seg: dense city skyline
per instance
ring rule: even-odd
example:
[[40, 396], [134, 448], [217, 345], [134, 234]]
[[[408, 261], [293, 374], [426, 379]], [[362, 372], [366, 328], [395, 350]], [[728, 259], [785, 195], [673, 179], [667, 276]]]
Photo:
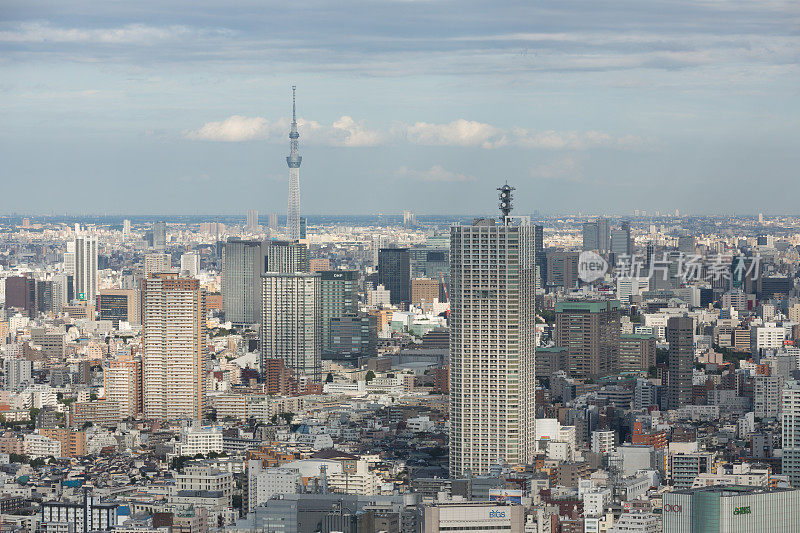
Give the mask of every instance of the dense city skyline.
[[[543, 212], [629, 212], [636, 209], [697, 213], [794, 212], [789, 195], [779, 195], [757, 210], [744, 192], [754, 183], [779, 190], [792, 185], [798, 164], [796, 87], [798, 83], [795, 3], [777, 1], [755, 4], [724, 2], [573, 3], [461, 2], [424, 2], [269, 4], [238, 3], [221, 9], [211, 2], [118, 4], [10, 2], [0, 26], [4, 81], [0, 103], [7, 127], [0, 137], [7, 193], [0, 212], [206, 213], [285, 210], [285, 136], [290, 122], [289, 89], [295, 83], [303, 105], [298, 122], [304, 145], [304, 212], [334, 214], [390, 212], [446, 213], [482, 211], [483, 199], [497, 181], [508, 179], [520, 185], [519, 205]], [[686, 194], [699, 188], [714, 191], [715, 205], [710, 207], [703, 194]], [[31, 185], [41, 192], [34, 199], [23, 192]], [[188, 200], [183, 205], [171, 201], [177, 194]]]
[[800, 213], [793, 195], [799, 166], [800, 4], [786, 0], [514, 1], [445, 0], [161, 1], [8, 0], [0, 20], [0, 158], [4, 185], [0, 197], [0, 530], [5, 533], [612, 533], [800, 533]]

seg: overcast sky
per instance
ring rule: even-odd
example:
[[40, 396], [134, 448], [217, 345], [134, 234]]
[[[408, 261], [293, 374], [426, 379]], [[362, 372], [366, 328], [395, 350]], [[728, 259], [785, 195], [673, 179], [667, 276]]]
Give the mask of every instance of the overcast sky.
[[547, 1], [262, 1], [5, 1], [0, 9], [0, 169], [2, 176], [1, 213], [189, 213], [286, 212], [291, 84], [297, 85], [301, 156], [301, 211], [311, 214], [419, 212], [437, 215], [494, 211], [496, 187], [507, 181], [516, 187], [519, 211], [631, 214], [636, 209], [706, 213], [797, 213], [800, 158], [800, 2], [715, 0]]

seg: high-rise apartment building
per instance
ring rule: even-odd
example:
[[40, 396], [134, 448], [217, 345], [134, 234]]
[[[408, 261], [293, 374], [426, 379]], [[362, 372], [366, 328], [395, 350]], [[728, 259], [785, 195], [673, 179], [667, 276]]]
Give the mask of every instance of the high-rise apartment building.
[[597, 222], [584, 222], [582, 230], [582, 247], [584, 251], [593, 250], [599, 250], [598, 230], [598, 226]]
[[786, 382], [782, 395], [781, 427], [782, 431], [782, 474], [788, 476], [792, 486], [800, 489], [800, 381], [791, 380]]
[[200, 257], [198, 253], [194, 252], [189, 252], [181, 255], [180, 266], [181, 274], [187, 277], [197, 277], [200, 271]]
[[631, 255], [632, 251], [632, 246], [630, 224], [628, 221], [623, 221], [620, 228], [611, 231], [610, 251], [619, 256], [622, 255]]
[[206, 358], [205, 295], [196, 279], [181, 278], [175, 273], [158, 273], [143, 281], [142, 303], [143, 307], [143, 379], [144, 413], [146, 418], [162, 420], [181, 419], [201, 419], [204, 405], [204, 366]]
[[74, 299], [74, 276], [70, 274], [55, 274], [53, 277], [53, 302], [52, 306], [55, 313], [60, 313], [64, 305], [66, 305]]
[[98, 275], [97, 270], [98, 257], [97, 240], [96, 236], [89, 234], [77, 235], [74, 240], [75, 254], [75, 271], [74, 278], [76, 297], [79, 301], [93, 302], [97, 294]]
[[582, 233], [582, 246], [583, 250], [596, 250], [602, 252], [612, 251], [613, 245], [613, 233], [610, 228], [610, 220], [605, 218], [600, 218], [592, 222], [587, 222], [583, 224]]
[[66, 250], [64, 254], [64, 272], [69, 275], [75, 275], [75, 260], [76, 262], [75, 253], [75, 241], [73, 240], [66, 243]]
[[694, 363], [694, 323], [693, 318], [686, 316], [675, 316], [668, 319], [667, 326], [665, 331], [666, 339], [669, 345], [668, 374], [668, 409], [677, 409], [692, 403], [692, 378]]
[[756, 418], [776, 418], [780, 416], [782, 392], [784, 388], [784, 380], [782, 376], [778, 375], [766, 375], [760, 374], [755, 376], [753, 386], [753, 413]]
[[619, 360], [620, 338], [620, 303], [616, 300], [579, 300], [557, 302], [555, 307], [556, 319], [556, 345], [567, 348], [569, 374], [574, 377], [594, 379], [615, 373]]
[[598, 248], [601, 252], [605, 252], [609, 251], [611, 247], [610, 236], [610, 220], [606, 218], [600, 218], [595, 222], [597, 223], [598, 237]]
[[10, 276], [4, 279], [5, 289], [5, 307], [8, 309], [17, 309], [31, 317], [35, 317], [37, 309], [36, 300], [36, 281], [31, 274], [26, 274], [21, 276]]
[[169, 254], [157, 253], [146, 254], [144, 260], [144, 267], [145, 279], [156, 273], [171, 272], [171, 257]]
[[141, 360], [128, 355], [120, 355], [114, 360], [110, 361], [109, 366], [103, 370], [105, 399], [115, 402], [119, 405], [121, 419], [135, 416], [143, 411], [143, 376]]
[[390, 291], [391, 303], [395, 305], [410, 302], [410, 253], [408, 248], [382, 248], [379, 250], [378, 265], [378, 283], [384, 285], [385, 288]]
[[157, 221], [153, 224], [152, 231], [152, 247], [156, 250], [162, 251], [166, 249], [166, 223], [163, 221]]
[[450, 350], [450, 471], [452, 476], [462, 475], [468, 470], [474, 474], [482, 474], [498, 463], [523, 464], [530, 459], [534, 438], [534, 412], [535, 260], [533, 227], [523, 218], [520, 224], [511, 224], [518, 219], [505, 218], [499, 224], [493, 219], [478, 219], [470, 226], [451, 227]]
[[41, 313], [47, 313], [53, 310], [53, 300], [54, 284], [52, 280], [36, 280], [36, 310]]
[[261, 241], [243, 240], [236, 238], [229, 238], [225, 245], [222, 289], [225, 315], [226, 320], [238, 325], [246, 325], [258, 323], [260, 315], [260, 295], [261, 275], [264, 271], [264, 245]]
[[304, 382], [320, 382], [321, 376], [322, 326], [321, 287], [321, 275], [301, 272], [289, 273], [265, 272], [262, 276], [262, 316], [260, 330], [261, 368], [266, 368], [265, 359], [281, 359], [299, 385]]
[[266, 243], [266, 248], [264, 272], [277, 272], [281, 273], [304, 272], [310, 272], [309, 263], [308, 248], [306, 244], [295, 241], [270, 241]]
[[258, 211], [254, 209], [250, 209], [247, 213], [246, 222], [246, 227], [247, 231], [254, 232], [258, 232], [260, 228], [258, 221]]
[[567, 289], [576, 288], [578, 281], [578, 265], [579, 253], [570, 251], [551, 251], [547, 253], [546, 260], [546, 286], [553, 287], [559, 286]]
[[342, 316], [356, 313], [358, 309], [358, 271], [330, 270], [320, 272], [322, 325], [322, 346], [324, 351], [331, 347], [331, 321]]
[[276, 232], [278, 229], [278, 214], [276, 213], [270, 213], [268, 216], [268, 224], [270, 232]]
[[32, 371], [33, 373], [33, 362], [25, 359], [9, 357], [5, 359], [4, 366], [5, 379], [4, 380], [4, 389], [8, 391], [16, 392], [29, 385], [33, 384]]
[[545, 287], [547, 282], [547, 264], [546, 253], [544, 250], [544, 242], [543, 237], [544, 229], [542, 225], [534, 225], [535, 251], [535, 256], [537, 272], [537, 290]]
[[620, 334], [619, 363], [617, 367], [617, 372], [621, 373], [625, 372], [646, 371], [656, 365], [656, 336], [643, 334]]

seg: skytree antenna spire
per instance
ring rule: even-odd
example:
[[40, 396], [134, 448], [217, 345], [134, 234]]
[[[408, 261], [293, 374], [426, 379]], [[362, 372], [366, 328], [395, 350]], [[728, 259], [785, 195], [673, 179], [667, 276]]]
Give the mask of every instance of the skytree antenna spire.
[[299, 134], [297, 130], [295, 95], [296, 86], [292, 85], [292, 105], [293, 111], [291, 127], [289, 135], [290, 143], [290, 155], [286, 158], [288, 166], [290, 170], [289, 181], [289, 190], [287, 216], [287, 234], [290, 239], [295, 240], [300, 239], [300, 188], [299, 169], [302, 158], [299, 154]]

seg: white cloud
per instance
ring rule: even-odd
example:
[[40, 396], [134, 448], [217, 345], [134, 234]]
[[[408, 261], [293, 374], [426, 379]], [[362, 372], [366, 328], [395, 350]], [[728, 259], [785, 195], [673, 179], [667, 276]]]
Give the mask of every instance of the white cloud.
[[[411, 124], [398, 124], [386, 131], [368, 128], [364, 122], [345, 115], [328, 125], [313, 120], [297, 119], [302, 142], [320, 145], [348, 147], [368, 147], [381, 145], [391, 142], [406, 141], [414, 144], [431, 146], [478, 147], [485, 149], [493, 149], [506, 146], [550, 150], [583, 150], [595, 148], [630, 149], [641, 149], [649, 143], [645, 140], [630, 134], [619, 137], [600, 131], [534, 131], [519, 127], [505, 129], [485, 123], [461, 119], [441, 124], [422, 122]], [[266, 140], [285, 143], [290, 124], [288, 117], [271, 121], [263, 117], [250, 117], [234, 115], [224, 120], [205, 123], [200, 129], [185, 132], [184, 137], [194, 140], [237, 142], [256, 140]]]
[[[231, 142], [238, 142], [256, 140], [287, 141], [286, 136], [291, 124], [287, 117], [271, 121], [263, 117], [250, 117], [234, 115], [224, 120], [209, 122], [198, 129], [184, 132], [185, 137], [192, 140]], [[298, 119], [298, 129], [301, 135], [301, 142], [335, 146], [359, 147], [380, 145], [385, 139], [385, 135], [379, 131], [367, 129], [362, 121], [355, 121], [352, 117], [342, 116], [329, 126], [310, 120]]]
[[341, 118], [333, 122], [331, 128], [327, 131], [330, 138], [329, 142], [333, 145], [356, 147], [376, 146], [382, 144], [385, 139], [385, 135], [377, 130], [370, 130], [366, 128], [363, 121], [356, 122], [351, 116], [342, 116]]
[[394, 173], [397, 178], [410, 179], [417, 181], [430, 182], [456, 183], [463, 182], [471, 182], [476, 181], [475, 177], [471, 175], [459, 173], [447, 170], [440, 165], [435, 165], [426, 170], [413, 170], [403, 166]]
[[588, 131], [584, 132], [547, 130], [543, 131], [534, 131], [518, 127], [506, 129], [479, 122], [461, 119], [445, 124], [419, 122], [409, 125], [401, 125], [394, 130], [402, 132], [410, 143], [434, 146], [449, 146], [480, 147], [486, 149], [492, 149], [507, 146], [554, 150], [562, 150], [566, 149], [579, 150], [602, 147], [617, 148], [621, 149], [643, 147], [646, 142], [630, 134], [620, 138], [615, 137], [608, 133], [599, 131]]
[[198, 130], [186, 132], [185, 136], [190, 139], [195, 140], [232, 142], [237, 142], [268, 138], [270, 131], [270, 124], [267, 119], [260, 117], [247, 117], [239, 115], [234, 115], [223, 121], [213, 122], [209, 122], [204, 125]]
[[461, 119], [446, 124], [437, 124], [422, 122], [417, 122], [412, 125], [401, 125], [400, 130], [410, 142], [417, 144], [439, 146], [479, 146], [485, 148], [491, 148], [503, 145], [505, 141], [503, 130], [489, 124]]

